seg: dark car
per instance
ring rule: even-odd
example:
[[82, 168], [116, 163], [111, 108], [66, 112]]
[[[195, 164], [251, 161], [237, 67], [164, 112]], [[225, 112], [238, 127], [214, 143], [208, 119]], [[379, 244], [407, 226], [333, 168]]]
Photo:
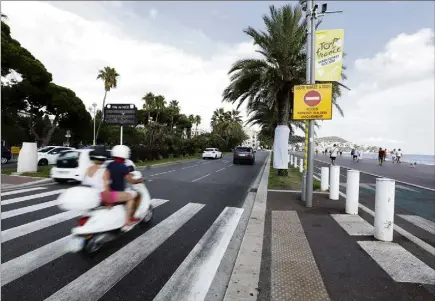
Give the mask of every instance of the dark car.
[[2, 151], [1, 160], [1, 164], [5, 164], [9, 161], [10, 161], [12, 156], [11, 152], [6, 146], [2, 145]]
[[233, 160], [233, 164], [236, 164], [244, 162], [248, 163], [252, 165], [255, 163], [255, 154], [253, 148], [249, 147], [236, 147], [234, 150]]

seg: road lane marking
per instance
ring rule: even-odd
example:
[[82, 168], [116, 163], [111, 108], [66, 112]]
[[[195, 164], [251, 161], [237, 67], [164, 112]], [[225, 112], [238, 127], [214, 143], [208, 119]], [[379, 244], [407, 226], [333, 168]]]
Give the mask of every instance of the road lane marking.
[[[70, 243], [72, 235], [67, 236], [48, 244], [7, 262], [1, 264], [1, 286], [5, 285], [21, 277], [46, 264], [72, 251]], [[165, 199], [152, 199], [151, 202], [154, 208], [156, 208], [170, 201]]]
[[[304, 283], [305, 287], [311, 288], [315, 287], [316, 289], [310, 291], [310, 300], [330, 300], [329, 296], [324, 284], [309, 243], [297, 213], [296, 211], [278, 211], [272, 210], [271, 249], [271, 301], [286, 300], [307, 300], [307, 292], [294, 283]], [[304, 273], [296, 272], [294, 271], [304, 271]]]
[[144, 260], [179, 229], [202, 209], [206, 205], [195, 203], [189, 203], [179, 210], [122, 248], [80, 276], [46, 299], [45, 301], [67, 301], [98, 300], [110, 289]]
[[169, 170], [171, 171], [167, 171], [163, 172], [150, 175], [150, 177], [169, 173], [176, 171], [177, 170]]
[[182, 170], [192, 168], [197, 166], [199, 165], [192, 165], [194, 166], [190, 166], [182, 168], [180, 169]]
[[358, 215], [340, 214], [331, 214], [331, 216], [347, 233], [351, 236], [374, 236], [374, 227], [365, 220]]
[[1, 193], [2, 198], [4, 196], [5, 196], [17, 194], [22, 193], [33, 191], [42, 190], [48, 189], [44, 187], [33, 187], [35, 188], [30, 188], [18, 190], [14, 190], [6, 192]]
[[13, 217], [27, 213], [32, 212], [51, 207], [56, 206], [58, 203], [57, 199], [53, 201], [45, 202], [43, 203], [25, 207], [17, 209], [4, 212], [3, 211], [0, 218], [5, 219]]
[[59, 194], [65, 191], [67, 189], [60, 189], [62, 190], [51, 191], [43, 193], [37, 194], [21, 197], [1, 201], [1, 205], [7, 205], [16, 203], [44, 197]]
[[419, 216], [415, 215], [408, 215], [398, 214], [398, 216], [415, 225], [427, 231], [432, 234], [435, 234], [435, 223], [431, 221], [425, 219]]
[[193, 249], [153, 300], [154, 301], [179, 301], [204, 300], [234, 232], [244, 210], [240, 208], [226, 207]]
[[231, 164], [227, 167], [229, 167], [233, 166], [233, 164]]
[[213, 163], [210, 161], [208, 162], [203, 162], [201, 163], [205, 165], [206, 164]]
[[34, 232], [57, 224], [74, 218], [79, 216], [82, 214], [75, 211], [69, 211], [58, 214], [39, 220], [32, 222], [16, 227], [6, 230], [1, 232], [2, 243]]
[[216, 172], [216, 173], [221, 171], [227, 168], [228, 167], [225, 167], [220, 169], [214, 172]]
[[194, 182], [195, 182], [204, 178], [211, 175], [211, 173], [210, 173], [206, 175], [201, 177], [194, 180], [191, 181]]
[[397, 282], [414, 283], [435, 285], [435, 271], [419, 259], [406, 250], [401, 246], [395, 243], [376, 241], [358, 241], [358, 243], [381, 267], [385, 272], [389, 274], [392, 279]]

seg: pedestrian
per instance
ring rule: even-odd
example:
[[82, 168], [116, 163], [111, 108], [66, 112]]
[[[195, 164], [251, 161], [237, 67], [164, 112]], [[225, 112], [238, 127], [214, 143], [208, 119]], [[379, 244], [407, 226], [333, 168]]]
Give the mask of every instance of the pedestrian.
[[327, 155], [328, 151], [327, 147], [325, 150], [325, 157]]
[[334, 143], [333, 148], [330, 152], [330, 157], [332, 166], [333, 165], [335, 165], [335, 161], [339, 151], [336, 144], [335, 145]]
[[354, 151], [356, 152], [357, 162], [359, 162], [362, 157], [362, 151], [358, 150]]
[[315, 150], [316, 153], [316, 157], [318, 154], [318, 149], [316, 149], [316, 152]]
[[401, 149], [398, 149], [397, 153], [396, 151], [396, 157], [397, 163], [401, 163], [401, 161], [400, 161], [402, 156], [402, 152]]
[[384, 163], [386, 161], [387, 155], [388, 154], [387, 149], [384, 149]]
[[384, 155], [385, 151], [381, 148], [379, 148], [378, 153], [378, 161], [380, 166], [382, 166], [385, 156], [385, 153]]
[[392, 162], [394, 165], [396, 158], [396, 149], [394, 149], [391, 151]]
[[341, 157], [343, 152], [341, 150], [340, 153], [340, 157]]
[[354, 163], [357, 158], [357, 153], [355, 149], [353, 149], [351, 150], [351, 154], [353, 161]]

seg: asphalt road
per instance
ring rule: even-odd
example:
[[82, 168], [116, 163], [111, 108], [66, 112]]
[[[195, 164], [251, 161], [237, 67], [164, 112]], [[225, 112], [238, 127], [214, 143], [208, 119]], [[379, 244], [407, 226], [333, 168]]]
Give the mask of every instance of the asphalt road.
[[45, 300], [51, 296], [50, 300], [83, 300], [84, 296], [90, 300], [173, 300], [191, 299], [191, 293], [206, 294], [213, 278], [215, 270], [239, 220], [246, 195], [262, 168], [268, 153], [258, 152], [255, 165], [233, 165], [230, 155], [218, 160], [195, 160], [172, 165], [142, 169], [149, 190], [153, 199], [161, 199], [149, 225], [140, 225], [105, 247], [93, 256], [65, 251], [68, 240], [63, 238], [70, 234], [71, 228], [77, 223], [77, 218], [66, 215], [53, 203], [61, 189], [67, 189], [69, 185], [40, 185], [42, 189], [18, 193], [2, 191], [2, 277], [1, 300], [6, 301]]

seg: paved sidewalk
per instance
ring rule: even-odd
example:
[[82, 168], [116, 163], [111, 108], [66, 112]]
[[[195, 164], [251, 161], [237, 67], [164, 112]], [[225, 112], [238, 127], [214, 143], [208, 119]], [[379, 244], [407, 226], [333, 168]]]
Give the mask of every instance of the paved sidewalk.
[[[395, 231], [393, 244], [376, 241], [372, 235], [373, 217], [361, 210], [360, 215], [352, 216], [344, 214], [344, 198], [337, 201], [330, 201], [327, 194], [315, 194], [313, 200], [313, 208], [306, 208], [300, 200], [299, 192], [268, 192], [265, 220], [262, 257], [257, 300], [266, 301], [285, 301], [289, 300], [304, 301], [317, 300], [315, 301], [386, 300], [434, 300], [435, 296], [431, 291], [435, 282], [435, 262], [432, 256]], [[428, 239], [428, 243], [435, 242], [426, 235], [418, 235], [423, 239]], [[366, 198], [365, 203], [371, 203]]]
[[2, 175], [1, 176], [1, 188], [3, 189], [17, 187], [25, 186], [34, 184], [38, 184], [47, 183], [52, 181], [52, 179], [48, 178], [32, 177], [24, 176]]

